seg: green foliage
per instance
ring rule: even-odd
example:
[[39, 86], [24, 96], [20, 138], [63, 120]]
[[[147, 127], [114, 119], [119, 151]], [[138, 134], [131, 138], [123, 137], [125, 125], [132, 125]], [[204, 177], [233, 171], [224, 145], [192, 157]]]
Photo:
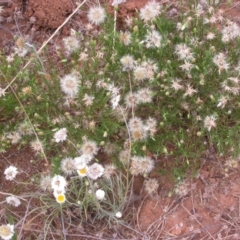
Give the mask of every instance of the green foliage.
[[[239, 57], [240, 41], [240, 29], [210, 6], [207, 10], [200, 9], [197, 1], [193, 1], [189, 11], [178, 12], [176, 18], [169, 18], [167, 8], [161, 7], [161, 14], [150, 21], [146, 20], [142, 12], [124, 29], [116, 30], [116, 23], [112, 17], [108, 16], [100, 31], [88, 29], [85, 34], [72, 31], [70, 38], [63, 39], [64, 49], [56, 49], [57, 63], [53, 61], [47, 49], [39, 57], [33, 47], [28, 50], [31, 60], [29, 67], [21, 72], [15, 81], [8, 85], [23, 66], [23, 60], [16, 56], [12, 62], [1, 59], [3, 63], [0, 81], [1, 89], [9, 86], [5, 95], [1, 96], [0, 107], [1, 137], [2, 141], [1, 152], [12, 144], [30, 145], [39, 158], [48, 161], [53, 175], [58, 175], [66, 173], [62, 164], [66, 158], [86, 157], [103, 165], [115, 162], [121, 172], [116, 172], [111, 180], [84, 178], [66, 174], [69, 183], [66, 195], [68, 200], [58, 209], [57, 214], [69, 208], [79, 209], [81, 219], [88, 219], [90, 214], [94, 218], [116, 220], [115, 213], [123, 209], [131, 185], [132, 175], [148, 176], [155, 163], [151, 158], [140, 158], [138, 167], [132, 164], [132, 157], [153, 155], [159, 158], [169, 156], [175, 159], [172, 174], [176, 179], [183, 179], [190, 167], [196, 170], [198, 160], [209, 145], [217, 149], [218, 154], [238, 156], [239, 150], [240, 62]], [[102, 203], [95, 195], [95, 191], [102, 188], [107, 195]], [[60, 206], [52, 199], [42, 198], [42, 202], [48, 205], [54, 203], [53, 212]], [[39, 148], [33, 141], [37, 139], [43, 145]], [[65, 129], [63, 138], [55, 135]], [[222, 30], [215, 25], [221, 22]], [[231, 31], [236, 31], [235, 35], [229, 35]], [[50, 225], [52, 220], [51, 215], [48, 220]], [[165, 173], [161, 168], [158, 172]]]

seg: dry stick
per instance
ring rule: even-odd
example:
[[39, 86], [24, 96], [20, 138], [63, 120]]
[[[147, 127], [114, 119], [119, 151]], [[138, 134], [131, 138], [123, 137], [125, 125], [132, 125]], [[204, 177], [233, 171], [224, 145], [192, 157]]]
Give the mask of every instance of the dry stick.
[[[211, 233], [207, 230], [207, 228], [202, 225], [201, 222], [196, 219], [195, 219], [198, 224], [203, 228], [201, 229], [206, 229], [207, 234], [212, 238], [210, 239], [214, 239], [215, 240], [215, 239]], [[184, 210], [191, 216], [193, 216], [189, 210], [188, 212], [188, 210], [184, 205], [182, 201], [181, 205]]]
[[144, 203], [145, 203], [145, 199], [148, 197], [146, 195], [143, 200], [141, 202], [140, 206], [138, 207], [137, 216], [136, 214], [137, 220], [137, 225], [139, 230], [142, 231], [142, 230], [139, 223], [140, 222], [139, 219], [140, 212]]
[[[117, 16], [117, 10], [115, 6], [114, 7], [114, 28], [113, 32], [114, 30], [113, 43], [113, 50], [115, 48], [115, 44], [116, 30]], [[117, 7], [118, 9], [118, 6]]]
[[[240, 4], [240, 3], [236, 3], [234, 4], [230, 7], [223, 11], [226, 12], [230, 10], [239, 6]], [[220, 5], [224, 5], [222, 4], [224, 3], [220, 4]]]
[[[46, 42], [44, 42], [37, 52], [38, 55], [44, 48], [53, 38], [59, 31], [72, 17], [80, 8], [83, 4], [86, 4], [84, 3], [88, 1], [86, 0], [84, 0], [82, 3], [77, 6], [77, 7], [72, 13], [56, 30], [50, 37]], [[21, 70], [10, 82], [4, 90], [5, 91], [10, 87], [20, 74], [21, 74], [22, 70], [26, 69], [32, 61], [32, 59], [30, 59]]]
[[[174, 205], [177, 201], [177, 199], [174, 199], [170, 205], [169, 203], [168, 210], [170, 209], [170, 211], [169, 211], [162, 216], [151, 224], [146, 231], [147, 232], [149, 232], [149, 235], [153, 235], [155, 231], [155, 229], [158, 229], [161, 223], [161, 228], [158, 234], [159, 237], [162, 232], [163, 232], [163, 228], [165, 227], [165, 220], [167, 217], [169, 215], [178, 208], [179, 204], [178, 203], [174, 206]], [[172, 209], [169, 208], [173, 207]], [[163, 221], [163, 225], [162, 223]]]
[[[28, 203], [26, 211], [24, 217], [22, 219], [22, 227], [20, 228], [20, 232], [18, 234], [18, 240], [22, 239], [21, 238], [22, 233], [24, 226], [25, 221], [26, 223], [27, 214], [29, 210], [30, 205], [32, 198], [33, 197], [31, 197]], [[21, 222], [21, 221], [17, 223], [16, 226]]]

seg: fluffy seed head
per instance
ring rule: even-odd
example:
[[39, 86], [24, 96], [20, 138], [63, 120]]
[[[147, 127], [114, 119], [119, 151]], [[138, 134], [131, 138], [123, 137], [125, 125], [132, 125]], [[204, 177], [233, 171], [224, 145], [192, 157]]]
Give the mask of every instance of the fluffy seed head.
[[32, 126], [28, 123], [30, 122], [25, 121], [23, 122], [18, 126], [18, 130], [19, 134], [23, 136], [24, 135], [29, 135], [29, 136], [33, 134], [34, 133], [33, 130]]
[[104, 168], [104, 170], [105, 168], [103, 177], [108, 180], [109, 179], [110, 179], [115, 172], [116, 171], [116, 167], [112, 164], [107, 164], [109, 165], [105, 165]]
[[146, 131], [149, 131], [150, 135], [150, 136], [154, 136], [154, 135], [157, 131], [157, 120], [153, 118], [149, 117], [146, 121], [145, 126]]
[[214, 33], [210, 32], [209, 32], [206, 37], [207, 40], [212, 40], [216, 37]]
[[128, 149], [124, 150], [122, 150], [119, 154], [119, 158], [120, 162], [121, 162], [125, 165], [127, 165], [131, 156], [130, 157], [130, 153]]
[[98, 147], [96, 142], [90, 140], [86, 140], [88, 141], [85, 141], [82, 145], [80, 150], [83, 154], [88, 155], [92, 157], [98, 153], [99, 147]]
[[90, 23], [97, 25], [101, 24], [105, 20], [106, 16], [105, 10], [101, 7], [99, 6], [95, 6], [90, 8], [88, 13], [87, 16]]
[[131, 36], [130, 32], [126, 31], [124, 32], [120, 31], [120, 35], [119, 36], [120, 42], [121, 42], [126, 46], [128, 46], [131, 42]]
[[135, 61], [133, 57], [134, 56], [128, 55], [123, 56], [120, 60], [120, 61], [123, 67], [123, 71], [129, 71], [134, 69], [135, 65]]
[[135, 118], [131, 118], [129, 121], [129, 125], [128, 123], [130, 131], [133, 131], [135, 129], [140, 129], [144, 127], [142, 119], [138, 117], [133, 117]]
[[139, 103], [148, 103], [152, 102], [153, 92], [148, 88], [141, 88], [143, 89], [139, 89], [137, 93], [138, 104]]
[[109, 156], [113, 155], [116, 151], [116, 147], [115, 144], [108, 142], [104, 145], [103, 151]]
[[157, 179], [151, 178], [147, 179], [144, 182], [144, 190], [148, 193], [146, 194], [152, 195], [156, 193], [157, 193], [157, 192], [159, 185], [159, 181], [158, 183]]
[[187, 195], [191, 188], [190, 189], [190, 185], [187, 181], [183, 181], [179, 183], [178, 183], [174, 190], [174, 191], [178, 196], [183, 197]]
[[62, 92], [68, 96], [68, 97], [73, 98], [78, 94], [79, 88], [79, 81], [77, 76], [73, 74], [68, 74], [66, 75], [60, 79], [60, 84]]
[[143, 128], [135, 129], [131, 131], [131, 134], [133, 141], [137, 141], [146, 139], [148, 135], [147, 136], [147, 132], [144, 127]]
[[47, 176], [42, 176], [40, 181], [40, 185], [41, 189], [43, 189], [45, 191], [51, 191], [52, 189], [51, 183], [52, 179], [50, 175], [45, 175]]
[[43, 146], [42, 142], [36, 139], [37, 140], [32, 141], [30, 144], [32, 149], [37, 153], [43, 152]]
[[204, 127], [208, 129], [209, 132], [211, 129], [212, 128], [216, 128], [216, 117], [212, 115], [208, 116], [206, 116], [204, 120]]
[[215, 55], [213, 59], [214, 64], [218, 67], [219, 71], [219, 75], [223, 70], [226, 70], [226, 72], [229, 68], [229, 64], [227, 62], [226, 57], [224, 53], [220, 53], [216, 55]]
[[69, 157], [66, 158], [61, 161], [61, 169], [63, 173], [67, 175], [71, 175], [75, 172], [76, 168], [75, 167], [75, 163], [73, 159]]
[[71, 54], [72, 53], [79, 49], [80, 47], [80, 43], [78, 39], [77, 40], [77, 36], [73, 35], [63, 38], [64, 49], [65, 48], [67, 52], [67, 53]]
[[177, 57], [181, 60], [187, 60], [191, 61], [193, 58], [193, 53], [191, 52], [191, 48], [189, 47], [184, 43], [179, 43], [181, 44], [177, 44], [175, 47], [175, 53], [179, 56]]
[[161, 44], [162, 37], [158, 31], [154, 30], [150, 31], [149, 31], [146, 36], [145, 39], [146, 47], [149, 48], [156, 48], [154, 47], [158, 48], [162, 45]]
[[22, 138], [20, 133], [16, 131], [9, 133], [7, 136], [8, 139], [10, 139], [12, 144], [17, 144], [21, 139]]
[[133, 72], [134, 78], [137, 82], [140, 82], [147, 78], [147, 73], [146, 68], [145, 68], [141, 66], [136, 66]]
[[130, 92], [127, 94], [126, 93], [125, 99], [125, 103], [128, 109], [129, 107], [130, 109], [136, 107], [138, 102], [138, 95], [136, 93]]
[[133, 175], [142, 175], [147, 174], [152, 171], [152, 170], [154, 167], [154, 162], [150, 157], [144, 156], [145, 157], [137, 156], [133, 156], [131, 159], [131, 165], [130, 170]]
[[240, 32], [240, 28], [237, 23], [229, 21], [228, 20], [228, 25], [223, 28], [222, 31], [222, 41], [225, 43], [233, 40], [237, 38], [238, 36], [239, 38]]
[[125, 3], [127, 1], [125, 0], [113, 0], [112, 2], [112, 6], [117, 6], [122, 3]]
[[158, 16], [160, 15], [161, 7], [161, 5], [154, 0], [149, 2], [144, 6], [144, 7], [140, 9], [140, 18], [145, 22], [153, 20]]

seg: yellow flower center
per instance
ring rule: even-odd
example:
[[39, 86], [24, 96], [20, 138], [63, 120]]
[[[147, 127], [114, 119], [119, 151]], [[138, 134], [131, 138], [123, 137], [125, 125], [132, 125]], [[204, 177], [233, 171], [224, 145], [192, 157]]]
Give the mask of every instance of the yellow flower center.
[[137, 130], [136, 130], [132, 132], [132, 136], [134, 140], [138, 140], [142, 138], [143, 136], [141, 132]]
[[60, 194], [59, 194], [56, 199], [57, 202], [61, 204], [62, 203], [64, 203], [66, 199], [65, 196], [66, 195]]
[[11, 231], [9, 227], [5, 225], [1, 226], [0, 227], [0, 235], [4, 237], [6, 237], [10, 235], [11, 233]]
[[78, 172], [80, 176], [83, 175], [85, 175], [87, 173], [87, 169], [85, 168], [81, 169], [79, 169]]

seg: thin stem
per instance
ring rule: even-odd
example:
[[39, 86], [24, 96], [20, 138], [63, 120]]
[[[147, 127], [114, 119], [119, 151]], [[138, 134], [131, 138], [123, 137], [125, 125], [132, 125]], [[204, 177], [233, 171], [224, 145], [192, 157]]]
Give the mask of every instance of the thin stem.
[[[9, 86], [10, 88], [17, 100], [27, 119], [30, 124], [35, 136], [37, 140], [37, 141], [41, 142], [40, 141], [38, 137], [37, 132], [36, 132], [34, 127], [29, 117], [29, 116], [26, 111], [24, 107], [14, 90], [10, 84]], [[46, 165], [47, 166], [49, 166], [48, 160], [46, 155], [43, 149], [43, 147], [41, 147], [41, 152], [43, 155]], [[7, 78], [5, 76], [1, 70], [0, 71], [6, 82], [8, 82]]]

